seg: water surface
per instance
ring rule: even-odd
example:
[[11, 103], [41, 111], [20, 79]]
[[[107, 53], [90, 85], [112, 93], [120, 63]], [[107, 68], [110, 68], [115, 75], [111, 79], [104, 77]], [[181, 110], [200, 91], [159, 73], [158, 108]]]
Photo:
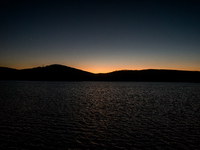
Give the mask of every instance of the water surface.
[[163, 83], [123, 82], [39, 82], [17, 81], [0, 81], [0, 127], [1, 149], [13, 148], [24, 149], [38, 148], [57, 149], [149, 149], [198, 149], [200, 146], [200, 84], [190, 83]]

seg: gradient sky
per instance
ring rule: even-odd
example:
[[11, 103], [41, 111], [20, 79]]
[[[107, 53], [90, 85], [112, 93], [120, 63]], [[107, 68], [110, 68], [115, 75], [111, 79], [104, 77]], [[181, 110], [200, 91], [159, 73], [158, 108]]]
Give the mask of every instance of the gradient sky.
[[166, 69], [189, 70], [196, 70], [200, 71], [200, 1], [196, 0], [181, 1], [170, 0], [144, 1], [140, 0], [136, 1], [102, 0], [81, 0], [62, 1], [44, 0], [36, 1], [8, 0], [1, 0], [0, 5], [0, 66], [15, 68], [19, 69], [50, 65], [51, 64], [60, 64], [96, 73], [103, 72], [126, 69], [134, 70], [147, 69]]

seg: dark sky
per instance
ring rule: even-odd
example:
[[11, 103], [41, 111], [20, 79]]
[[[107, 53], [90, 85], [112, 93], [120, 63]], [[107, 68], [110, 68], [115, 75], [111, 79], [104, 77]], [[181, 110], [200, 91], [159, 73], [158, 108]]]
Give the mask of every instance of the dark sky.
[[190, 70], [200, 70], [200, 1], [196, 0], [181, 1], [171, 0], [160, 0], [154, 1], [148, 0], [144, 1], [140, 0], [136, 1], [102, 0], [73, 0], [69, 1], [49, 0], [32, 1], [10, 0], [2, 0], [0, 4], [0, 66], [10, 67], [19, 69], [54, 64], [61, 64], [93, 72], [108, 72], [116, 70], [127, 69], [135, 70], [140, 69], [167, 69]]

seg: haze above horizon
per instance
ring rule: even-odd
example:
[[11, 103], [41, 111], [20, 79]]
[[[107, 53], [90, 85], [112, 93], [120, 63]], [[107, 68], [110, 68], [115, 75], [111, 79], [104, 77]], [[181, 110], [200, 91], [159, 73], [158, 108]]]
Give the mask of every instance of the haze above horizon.
[[156, 0], [150, 1], [145, 0], [141, 1], [118, 0], [114, 1], [102, 0], [86, 0], [63, 1], [57, 0], [29, 1], [25, 2], [20, 0], [17, 1], [11, 0], [0, 2], [0, 18], [2, 23], [0, 25], [0, 66], [21, 69], [53, 64], [60, 64], [95, 73], [104, 73], [119, 70], [166, 69], [181, 70], [200, 71], [200, 6], [200, 2], [195, 0], [180, 1], [176, 0], [172, 1], [160, 1]]

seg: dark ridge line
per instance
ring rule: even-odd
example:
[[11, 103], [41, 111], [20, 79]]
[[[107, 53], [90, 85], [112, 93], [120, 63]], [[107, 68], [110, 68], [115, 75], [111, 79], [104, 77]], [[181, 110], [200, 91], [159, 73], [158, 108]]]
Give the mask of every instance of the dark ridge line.
[[41, 67], [37, 67], [25, 69], [21, 69], [19, 70], [11, 68], [5, 67], [0, 67], [0, 80], [15, 80], [36, 81], [132, 81], [153, 82], [191, 82], [200, 83], [200, 71], [191, 71], [177, 70], [157, 69], [135, 70], [121, 70], [105, 73], [97, 73], [97, 74], [70, 67], [62, 65], [56, 64], [52, 64], [54, 65], [50, 65]]

